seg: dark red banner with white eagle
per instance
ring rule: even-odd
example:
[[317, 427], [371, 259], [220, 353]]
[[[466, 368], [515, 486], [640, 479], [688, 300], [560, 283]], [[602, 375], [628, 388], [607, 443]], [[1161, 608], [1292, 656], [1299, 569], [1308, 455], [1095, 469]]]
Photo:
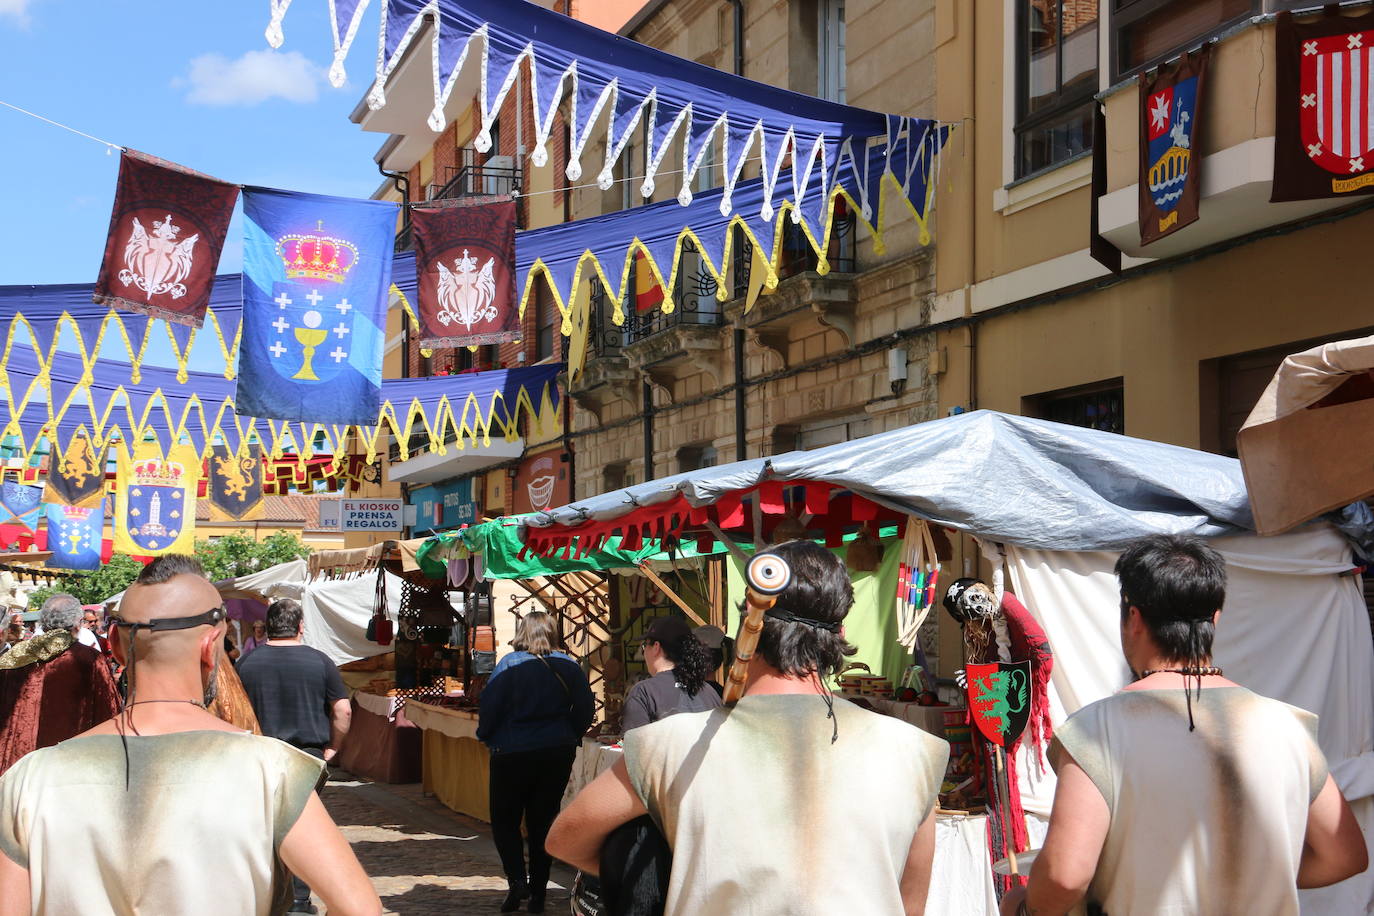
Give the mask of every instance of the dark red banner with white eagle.
[[1322, 14], [1299, 21], [1289, 12], [1279, 13], [1276, 26], [1276, 138], [1272, 202], [1374, 194], [1374, 45], [1374, 10], [1350, 17], [1329, 7]]
[[461, 200], [411, 208], [415, 244], [418, 294], [419, 345], [426, 348], [488, 345], [521, 339], [518, 301], [515, 291], [515, 243], [516, 203], [504, 198], [473, 204]]
[[136, 151], [127, 150], [122, 154], [115, 201], [102, 266], [92, 295], [95, 302], [197, 327], [202, 326], [227, 230], [239, 192], [239, 187]]

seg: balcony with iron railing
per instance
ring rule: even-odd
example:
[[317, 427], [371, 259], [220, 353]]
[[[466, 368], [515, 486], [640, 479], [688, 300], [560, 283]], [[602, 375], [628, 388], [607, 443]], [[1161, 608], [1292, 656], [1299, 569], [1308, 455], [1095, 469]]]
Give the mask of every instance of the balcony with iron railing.
[[[514, 196], [517, 204], [517, 228], [524, 228], [525, 216], [523, 198], [519, 196], [523, 177], [519, 165], [510, 156], [490, 156], [484, 158], [471, 147], [460, 150], [460, 165], [443, 167], [442, 174], [435, 174], [435, 180], [424, 186], [424, 202], [471, 199], [477, 203], [481, 198]], [[395, 252], [407, 251], [413, 249], [413, 230], [408, 209], [403, 214], [403, 224], [396, 237]]]
[[[850, 346], [855, 343], [853, 325], [857, 296], [854, 279], [856, 271], [856, 217], [843, 200], [838, 200], [826, 248], [827, 273], [819, 273], [820, 259], [801, 225], [786, 220], [777, 255], [778, 285], [757, 300], [746, 315], [744, 298], [747, 294], [754, 255], [748, 238], [738, 231], [734, 248], [733, 300], [727, 307], [729, 321], [745, 328], [755, 344], [775, 353], [786, 363], [791, 326], [799, 323], [817, 321], [842, 333]], [[824, 227], [813, 227], [818, 233]]]

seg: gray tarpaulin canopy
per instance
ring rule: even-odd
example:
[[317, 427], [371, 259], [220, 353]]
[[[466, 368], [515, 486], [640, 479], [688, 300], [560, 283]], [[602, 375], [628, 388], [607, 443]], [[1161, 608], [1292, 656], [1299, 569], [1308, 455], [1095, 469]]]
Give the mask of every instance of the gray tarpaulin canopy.
[[540, 537], [558, 534], [576, 536], [580, 527], [606, 523], [631, 512], [684, 497], [689, 506], [711, 505], [728, 493], [748, 490], [768, 480], [825, 482], [848, 490], [883, 506], [1001, 542], [1048, 550], [1106, 550], [1151, 533], [1187, 533], [1210, 537], [1250, 532], [1254, 527], [1240, 466], [1237, 460], [1180, 447], [982, 409], [832, 446], [698, 470], [654, 480], [553, 509], [527, 520]]

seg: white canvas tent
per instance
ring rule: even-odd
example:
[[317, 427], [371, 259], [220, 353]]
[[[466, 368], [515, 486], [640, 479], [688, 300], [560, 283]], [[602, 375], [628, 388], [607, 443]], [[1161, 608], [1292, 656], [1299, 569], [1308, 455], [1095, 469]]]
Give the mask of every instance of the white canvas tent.
[[[623, 514], [683, 497], [695, 508], [772, 480], [824, 482], [849, 489], [878, 503], [967, 532], [993, 554], [1004, 554], [1008, 585], [1046, 629], [1056, 660], [1049, 698], [1054, 722], [1123, 687], [1130, 679], [1119, 645], [1119, 591], [1112, 570], [1120, 548], [1135, 537], [1157, 532], [1188, 533], [1209, 537], [1228, 563], [1229, 589], [1214, 648], [1217, 661], [1234, 680], [1268, 696], [1317, 713], [1321, 718], [1318, 741], [1368, 837], [1374, 827], [1374, 655], [1368, 616], [1349, 544], [1333, 527], [1320, 521], [1279, 537], [1256, 537], [1238, 461], [1144, 440], [983, 411], [805, 452], [742, 462], [652, 481], [553, 510], [531, 519], [531, 537], [572, 536], [589, 520], [604, 527]], [[1364, 913], [1374, 902], [1374, 874], [1367, 873], [1330, 888], [1301, 892], [1304, 913]], [[928, 913], [979, 913], [992, 887], [969, 887], [980, 875], [942, 873], [938, 854]], [[1054, 777], [1021, 760], [1023, 802], [1032, 821], [1049, 814]], [[1032, 846], [1043, 836], [1043, 823], [1031, 823]], [[1263, 753], [1265, 736], [1256, 735], [1254, 753]]]
[[[340, 579], [310, 578], [306, 561], [298, 559], [264, 569], [249, 575], [214, 583], [223, 597], [256, 600], [267, 603], [276, 598], [287, 597], [301, 601], [304, 615], [304, 642], [325, 653], [337, 666], [392, 651], [391, 646], [381, 646], [366, 638], [366, 629], [374, 607], [376, 584], [375, 572]], [[388, 572], [386, 576], [388, 614], [395, 620], [399, 609], [402, 579]], [[115, 607], [123, 596], [122, 592], [103, 602], [108, 607]]]
[[[340, 579], [310, 578], [306, 560], [295, 560], [247, 575], [215, 584], [224, 597], [254, 598], [266, 602], [279, 597], [290, 597], [301, 601], [304, 617], [304, 643], [324, 652], [337, 665], [390, 652], [392, 647], [379, 645], [366, 638], [366, 629], [373, 612], [376, 589], [376, 573], [370, 572]], [[386, 571], [388, 613], [394, 621], [399, 609], [402, 579]]]

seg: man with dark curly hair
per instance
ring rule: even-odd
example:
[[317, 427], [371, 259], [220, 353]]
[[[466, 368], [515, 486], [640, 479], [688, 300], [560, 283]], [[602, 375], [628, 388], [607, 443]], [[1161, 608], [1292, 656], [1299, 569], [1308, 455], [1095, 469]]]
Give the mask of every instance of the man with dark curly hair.
[[675, 617], [659, 617], [648, 623], [643, 638], [644, 660], [651, 677], [634, 685], [627, 694], [623, 707], [622, 730], [626, 732], [674, 714], [709, 710], [721, 706], [720, 694], [707, 687], [706, 680], [712, 667], [709, 653], [682, 618]]
[[875, 714], [831, 695], [824, 683], [855, 650], [844, 639], [843, 622], [854, 601], [846, 567], [834, 554], [808, 541], [792, 541], [770, 548], [789, 562], [793, 579], [769, 611], [748, 674], [745, 695], [733, 708], [673, 715], [626, 735], [624, 758], [580, 793], [555, 823], [546, 844], [552, 854], [585, 871], [597, 872], [603, 842], [618, 826], [648, 813], [667, 837], [673, 856], [664, 913], [922, 913], [935, 845], [934, 806], [949, 753], [948, 743], [899, 720]]

